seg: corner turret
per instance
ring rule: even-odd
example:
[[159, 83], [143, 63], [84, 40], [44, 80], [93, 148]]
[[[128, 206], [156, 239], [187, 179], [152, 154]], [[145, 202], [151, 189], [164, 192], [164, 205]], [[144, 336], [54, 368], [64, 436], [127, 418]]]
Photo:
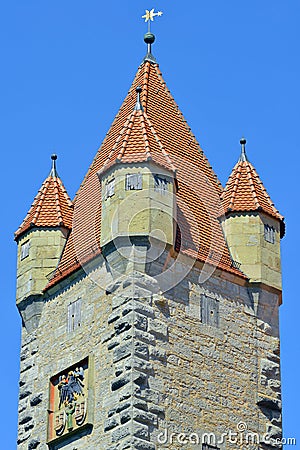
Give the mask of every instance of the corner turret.
[[237, 261], [241, 264], [240, 268], [252, 283], [262, 283], [269, 287], [281, 290], [280, 240], [284, 235], [285, 230], [284, 219], [276, 209], [254, 167], [248, 160], [245, 149], [246, 139], [240, 139], [241, 147], [241, 154], [239, 160], [233, 169], [222, 195], [222, 200], [224, 215], [221, 219], [224, 234], [233, 260]]
[[[137, 100], [134, 109], [128, 117], [103, 167], [98, 173], [102, 186], [102, 216], [100, 244], [105, 255], [111, 246], [127, 248], [126, 253], [131, 253], [131, 244], [137, 244], [139, 248], [149, 249], [150, 244], [153, 250], [156, 243], [162, 250], [174, 246], [175, 236], [176, 204], [176, 170], [168, 154], [165, 150], [141, 103], [142, 88], [136, 87]], [[142, 262], [139, 268], [143, 271], [145, 267], [146, 259], [142, 258]], [[155, 250], [151, 251], [154, 257]]]
[[73, 205], [62, 182], [57, 173], [56, 166], [57, 155], [51, 155], [52, 167], [49, 175], [43, 183], [27, 215], [15, 234], [15, 239], [18, 245], [17, 268], [17, 289], [16, 298], [18, 307], [26, 327], [32, 329], [37, 325], [40, 307], [36, 306], [39, 304], [42, 291], [48, 282], [47, 275], [55, 269], [60, 259], [63, 248], [67, 237], [72, 226]]

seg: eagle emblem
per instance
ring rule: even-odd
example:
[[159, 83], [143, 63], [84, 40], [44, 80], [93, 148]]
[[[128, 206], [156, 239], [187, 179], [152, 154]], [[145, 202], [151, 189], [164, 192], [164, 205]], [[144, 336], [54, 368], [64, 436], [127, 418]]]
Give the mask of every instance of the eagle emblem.
[[64, 374], [60, 375], [57, 386], [59, 394], [59, 399], [58, 412], [56, 416], [55, 430], [57, 435], [63, 434], [66, 427], [68, 431], [72, 431], [75, 423], [78, 427], [83, 424], [86, 416], [86, 401], [84, 391], [85, 384], [84, 383], [84, 369], [81, 367], [76, 367], [75, 370], [71, 370]]

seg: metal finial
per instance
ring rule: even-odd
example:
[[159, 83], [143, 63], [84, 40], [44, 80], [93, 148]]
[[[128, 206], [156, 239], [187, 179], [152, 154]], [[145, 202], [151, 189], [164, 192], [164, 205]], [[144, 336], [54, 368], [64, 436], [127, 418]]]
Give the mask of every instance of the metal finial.
[[155, 37], [153, 33], [151, 33], [151, 22], [153, 22], [155, 16], [159, 17], [163, 14], [162, 11], [154, 12], [154, 8], [151, 10], [146, 10], [146, 12], [144, 16], [141, 17], [146, 20], [144, 21], [149, 23], [148, 24], [148, 30], [146, 34], [144, 36], [144, 40], [147, 45], [147, 53], [144, 59], [144, 61], [148, 60], [149, 61], [155, 63], [157, 62], [152, 54], [152, 49], [151, 47], [155, 40]]
[[143, 111], [143, 107], [140, 100], [140, 95], [142, 91], [142, 89], [139, 85], [136, 89], [137, 96], [136, 105], [135, 103], [135, 108], [133, 109], [138, 110], [139, 110]]
[[58, 176], [56, 168], [56, 164], [57, 156], [56, 154], [52, 154], [51, 157], [52, 162], [52, 166], [49, 176], [56, 177]]
[[246, 140], [243, 136], [240, 140], [241, 148], [241, 154], [239, 160], [240, 161], [248, 161], [246, 154], [245, 148], [246, 142]]

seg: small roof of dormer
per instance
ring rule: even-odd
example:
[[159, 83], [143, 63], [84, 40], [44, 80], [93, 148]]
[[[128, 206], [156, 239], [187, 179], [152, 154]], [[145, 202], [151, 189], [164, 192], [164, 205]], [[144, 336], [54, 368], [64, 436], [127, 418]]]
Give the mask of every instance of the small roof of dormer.
[[260, 178], [253, 165], [248, 160], [245, 149], [246, 139], [242, 138], [240, 141], [241, 145], [241, 154], [237, 163], [232, 170], [221, 197], [225, 215], [234, 212], [253, 212], [257, 211], [262, 212], [280, 221], [281, 223], [281, 235], [284, 236], [284, 218], [276, 208], [265, 188]]
[[118, 163], [133, 163], [148, 162], [152, 161], [156, 164], [172, 172], [176, 172], [175, 167], [168, 153], [165, 149], [157, 133], [154, 128], [141, 103], [140, 96], [141, 98], [142, 88], [138, 86], [136, 89], [137, 97], [136, 103], [131, 113], [127, 118], [116, 139], [111, 151], [108, 156], [103, 166], [99, 172], [100, 175], [107, 171], [109, 168]]
[[21, 225], [15, 233], [15, 238], [16, 240], [24, 233], [32, 227], [62, 227], [70, 230], [72, 228], [73, 208], [73, 204], [60, 178], [57, 173], [56, 164], [57, 155], [51, 155], [52, 165], [48, 178], [46, 178], [38, 192], [31, 207]]

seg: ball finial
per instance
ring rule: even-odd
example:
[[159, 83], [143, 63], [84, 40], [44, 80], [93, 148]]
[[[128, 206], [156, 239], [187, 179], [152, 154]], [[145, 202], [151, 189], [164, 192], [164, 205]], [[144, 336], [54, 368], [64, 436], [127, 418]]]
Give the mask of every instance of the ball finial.
[[240, 140], [240, 144], [243, 145], [247, 144], [246, 143], [246, 140], [243, 136]]
[[136, 92], [139, 94], [141, 94], [142, 90], [143, 89], [139, 86], [136, 87]]
[[51, 157], [52, 160], [55, 161], [57, 160], [57, 155], [56, 154], [52, 154]]
[[155, 39], [155, 35], [153, 33], [149, 32], [147, 32], [144, 36], [144, 41], [146, 44], [150, 44], [150, 45], [154, 43]]

